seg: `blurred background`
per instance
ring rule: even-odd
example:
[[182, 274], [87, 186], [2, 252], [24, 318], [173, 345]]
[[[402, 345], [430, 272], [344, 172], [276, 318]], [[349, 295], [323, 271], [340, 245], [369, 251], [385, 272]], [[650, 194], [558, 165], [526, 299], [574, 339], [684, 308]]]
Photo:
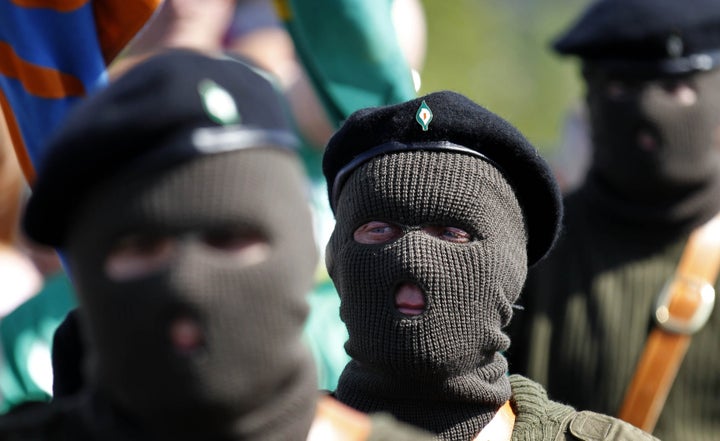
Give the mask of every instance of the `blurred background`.
[[515, 124], [546, 157], [554, 155], [561, 142], [564, 120], [568, 112], [582, 97], [577, 65], [572, 60], [559, 57], [550, 48], [551, 41], [571, 23], [588, 0], [422, 0], [427, 20], [427, 53], [422, 74], [421, 94], [442, 89], [451, 89], [464, 94]]

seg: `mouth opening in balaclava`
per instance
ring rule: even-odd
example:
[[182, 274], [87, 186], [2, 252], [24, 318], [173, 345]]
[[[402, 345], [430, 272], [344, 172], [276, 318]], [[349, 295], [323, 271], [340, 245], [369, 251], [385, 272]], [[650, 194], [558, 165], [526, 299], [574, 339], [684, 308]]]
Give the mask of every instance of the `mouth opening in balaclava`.
[[403, 282], [395, 289], [395, 307], [399, 313], [409, 317], [421, 316], [425, 311], [427, 303], [426, 301], [426, 297], [422, 290], [417, 284], [410, 282]]
[[200, 353], [205, 348], [206, 340], [205, 333], [199, 321], [189, 316], [177, 316], [170, 324], [168, 331], [170, 341], [177, 354], [184, 356], [192, 356]]

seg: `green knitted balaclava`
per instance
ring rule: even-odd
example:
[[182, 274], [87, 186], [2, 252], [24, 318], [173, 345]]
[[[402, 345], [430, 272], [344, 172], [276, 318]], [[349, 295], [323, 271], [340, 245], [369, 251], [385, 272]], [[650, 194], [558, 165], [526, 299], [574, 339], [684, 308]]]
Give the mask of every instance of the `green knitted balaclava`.
[[[594, 157], [589, 176], [591, 185], [598, 185], [607, 197], [614, 199], [617, 208], [629, 218], [670, 222], [682, 222], [708, 211], [710, 215], [719, 208], [720, 194], [720, 70], [685, 75], [681, 77], [633, 78], [623, 76], [620, 81], [598, 69], [586, 69], [585, 74], [588, 86], [588, 101], [594, 149]], [[695, 91], [695, 100], [683, 103], [681, 96], [674, 95], [678, 84], [686, 84]]]
[[[450, 152], [412, 151], [378, 156], [354, 171], [343, 188], [337, 204], [336, 226], [327, 248], [328, 269], [341, 297], [341, 316], [350, 331], [346, 349], [352, 359], [341, 376], [335, 395], [341, 401], [364, 412], [386, 411], [402, 420], [439, 434], [441, 439], [471, 439], [486, 425], [500, 405], [510, 398], [511, 390], [506, 376], [507, 364], [501, 352], [509, 347], [509, 339], [501, 330], [512, 318], [512, 307], [523, 285], [527, 270], [526, 232], [522, 212], [513, 190], [497, 168], [479, 157]], [[356, 242], [352, 234], [360, 226], [372, 220], [388, 222], [401, 227], [405, 234], [390, 243], [369, 245]], [[395, 307], [395, 295], [399, 285], [410, 282], [420, 287], [425, 297], [426, 307], [421, 315], [412, 317], [401, 314]], [[451, 226], [463, 229], [473, 237], [469, 243], [453, 243], [425, 233], [422, 228], [428, 225]]]
[[[89, 382], [99, 399], [113, 409], [115, 426], [129, 425], [146, 434], [155, 434], [157, 439], [201, 439], [304, 440], [313, 418], [316, 382], [311, 355], [301, 342], [301, 332], [308, 310], [304, 295], [310, 288], [317, 259], [301, 167], [292, 155], [277, 148], [259, 148], [206, 156], [154, 173], [122, 174], [94, 192], [77, 217], [69, 237], [67, 250], [81, 305], [90, 358]], [[130, 232], [177, 239], [177, 251], [168, 265], [151, 274], [124, 282], [108, 277], [103, 264], [116, 239]], [[261, 261], [241, 262], [225, 247], [233, 247], [224, 241], [241, 232], [264, 238], [270, 249]], [[202, 330], [201, 345], [189, 351], [170, 336], [174, 325], [188, 319]]]

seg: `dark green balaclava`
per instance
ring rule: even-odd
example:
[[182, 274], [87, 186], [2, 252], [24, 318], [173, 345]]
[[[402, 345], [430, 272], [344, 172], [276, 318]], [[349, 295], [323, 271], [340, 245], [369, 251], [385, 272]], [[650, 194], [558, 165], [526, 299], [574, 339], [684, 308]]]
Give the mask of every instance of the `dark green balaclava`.
[[[69, 233], [67, 253], [79, 297], [90, 359], [88, 369], [90, 386], [115, 417], [101, 430], [136, 430], [155, 439], [304, 440], [314, 415], [316, 380], [310, 353], [301, 342], [301, 332], [308, 310], [304, 295], [311, 287], [316, 257], [301, 165], [290, 153], [276, 148], [252, 148], [248, 150], [202, 156], [156, 173], [124, 173], [96, 189], [83, 205]], [[168, 265], [148, 275], [121, 281], [109, 277], [104, 266], [116, 240], [128, 234], [177, 238], [177, 247]], [[233, 238], [248, 236], [261, 238], [269, 245], [261, 261], [243, 262], [232, 255]], [[173, 336], [173, 328], [189, 322], [202, 331], [191, 346]], [[95, 416], [94, 426], [104, 419]]]
[[[336, 226], [327, 248], [328, 269], [341, 297], [341, 316], [350, 332], [346, 350], [353, 359], [341, 375], [335, 395], [341, 401], [364, 412], [386, 411], [405, 421], [437, 433], [441, 439], [472, 439], [490, 420], [500, 405], [510, 398], [511, 390], [506, 376], [507, 364], [501, 352], [509, 347], [509, 339], [501, 330], [511, 319], [512, 307], [523, 285], [527, 269], [527, 238], [523, 214], [513, 190], [497, 168], [480, 157], [457, 153], [433, 151], [410, 151], [378, 156], [353, 171], [343, 188], [336, 205]], [[356, 242], [352, 233], [361, 225], [373, 219], [399, 225], [405, 234], [390, 243], [367, 245]], [[425, 298], [425, 311], [419, 316], [405, 316], [395, 308], [397, 287], [408, 282], [419, 286]], [[454, 226], [470, 233], [472, 240], [465, 244], [447, 242], [427, 234], [420, 228], [428, 225]]]
[[[694, 225], [709, 218], [720, 209], [720, 70], [674, 76], [639, 77], [610, 75], [598, 68], [586, 68], [587, 95], [594, 148], [594, 157], [588, 180], [590, 189], [595, 191], [598, 201], [623, 218], [659, 224]], [[678, 92], [686, 85], [695, 93], [685, 102]]]

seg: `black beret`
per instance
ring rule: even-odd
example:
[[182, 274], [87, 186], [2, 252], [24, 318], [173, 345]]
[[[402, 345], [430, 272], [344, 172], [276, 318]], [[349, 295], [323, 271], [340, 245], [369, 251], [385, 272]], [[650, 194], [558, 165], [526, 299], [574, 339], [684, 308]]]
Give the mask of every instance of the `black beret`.
[[201, 155], [214, 154], [252, 147], [271, 146], [294, 148], [298, 142], [292, 130], [281, 98], [265, 74], [243, 61], [224, 57], [212, 57], [188, 50], [172, 50], [151, 58], [135, 67], [107, 87], [78, 104], [71, 112], [57, 134], [53, 136], [39, 164], [36, 182], [23, 219], [23, 227], [30, 238], [40, 243], [62, 248], [69, 225], [91, 190], [103, 181], [131, 170], [152, 173]]
[[554, 49], [561, 54], [578, 56], [589, 64], [598, 63], [601, 67], [629, 73], [650, 74], [679, 74], [716, 68], [720, 63], [720, 0], [600, 0], [591, 4], [568, 30], [553, 42]]
[[537, 262], [549, 251], [557, 238], [562, 218], [561, 196], [555, 179], [547, 163], [523, 135], [508, 122], [462, 95], [448, 91], [442, 91], [396, 105], [363, 109], [352, 114], [328, 143], [323, 159], [323, 171], [327, 182], [331, 206], [335, 211], [338, 198], [346, 179], [358, 166], [379, 155], [402, 151], [428, 150], [449, 151], [481, 157], [491, 163], [501, 171], [514, 190], [524, 214], [528, 230], [528, 259], [530, 264]]

